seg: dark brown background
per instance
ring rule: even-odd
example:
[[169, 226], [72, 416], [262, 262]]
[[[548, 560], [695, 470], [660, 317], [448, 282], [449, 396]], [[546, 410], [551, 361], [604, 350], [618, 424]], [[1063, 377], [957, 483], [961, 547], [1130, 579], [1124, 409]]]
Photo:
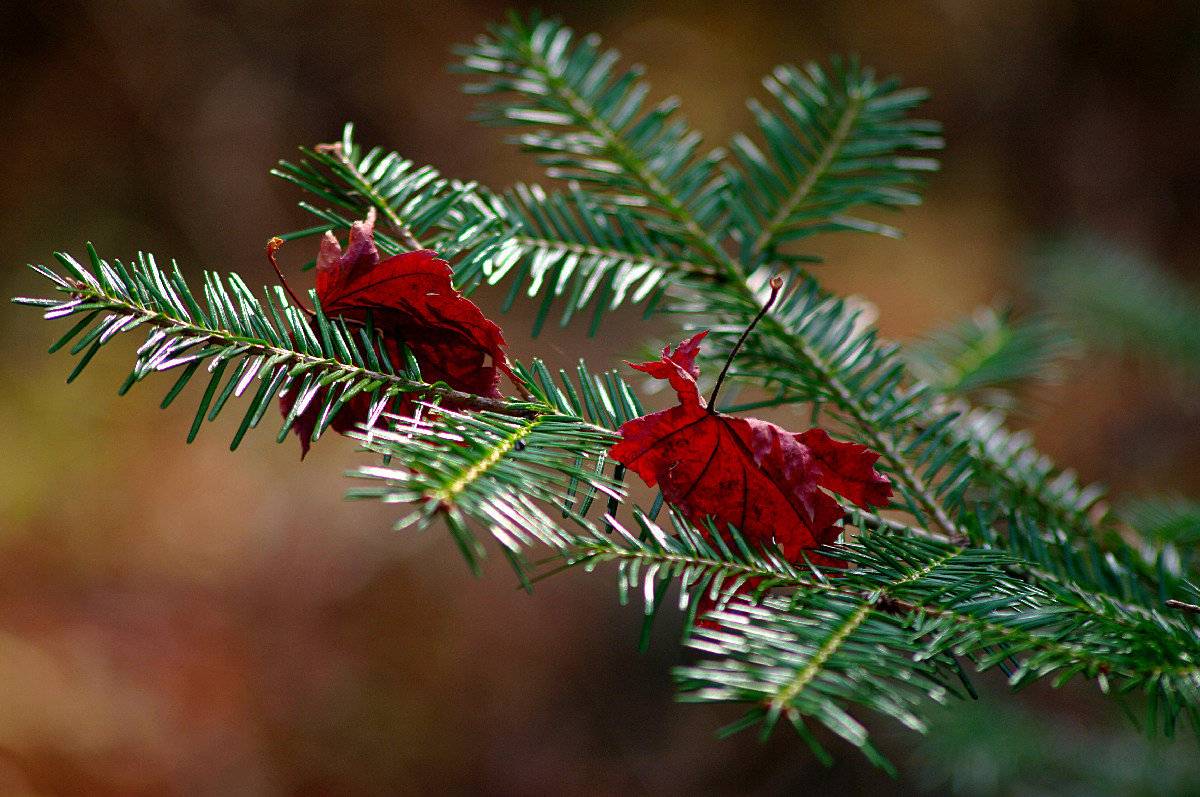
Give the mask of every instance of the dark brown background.
[[[634, 653], [640, 610], [618, 606], [611, 572], [565, 574], [524, 596], [500, 559], [474, 580], [445, 536], [392, 533], [393, 508], [341, 502], [344, 470], [359, 463], [351, 442], [330, 436], [301, 465], [294, 440], [278, 447], [268, 423], [231, 454], [232, 416], [183, 444], [196, 395], [160, 413], [167, 377], [116, 397], [134, 341], [113, 346], [68, 388], [69, 357], [43, 353], [66, 325], [41, 323], [34, 311], [5, 305], [0, 321], [0, 793], [25, 794], [784, 793], [815, 787], [943, 793], [952, 785], [936, 739], [967, 739], [979, 761], [952, 750], [982, 794], [1022, 788], [987, 775], [1012, 771], [1035, 781], [1082, 738], [1097, 772], [1118, 757], [1173, 794], [1173, 776], [1198, 777], [1190, 745], [1145, 747], [1089, 688], [975, 705], [931, 743], [880, 723], [881, 743], [906, 774], [894, 785], [836, 740], [837, 768], [824, 770], [786, 730], [760, 746], [749, 733], [720, 742], [711, 733], [738, 712], [673, 704], [669, 668], [680, 661], [677, 619], [665, 618], [647, 655]], [[686, 115], [714, 146], [751, 122], [744, 104], [771, 66], [849, 52], [934, 94], [924, 113], [943, 122], [949, 144], [924, 206], [895, 219], [907, 232], [904, 241], [849, 236], [817, 244], [825, 284], [878, 304], [884, 334], [905, 339], [1003, 293], [1028, 308], [1029, 248], [1050, 235], [1093, 233], [1137, 251], [1194, 285], [1200, 238], [1200, 14], [1193, 2], [852, 2], [542, 3], [646, 66], [657, 97], [681, 94]], [[126, 258], [142, 248], [187, 270], [238, 271], [253, 285], [270, 282], [262, 252], [268, 237], [312, 223], [295, 206], [299, 192], [267, 174], [274, 163], [357, 122], [360, 140], [496, 187], [539, 177], [537, 166], [502, 143], [504, 134], [467, 123], [471, 103], [445, 69], [451, 44], [467, 42], [504, 8], [493, 2], [10, 2], [0, 7], [0, 279], [5, 297], [46, 289], [25, 263], [50, 263], [53, 250]], [[1120, 495], [1149, 491], [1200, 493], [1200, 403], [1172, 377], [1122, 359], [1095, 357], [1076, 365], [1033, 422], [1043, 448], [1090, 480], [1103, 479]], [[514, 353], [612, 367], [646, 337], [675, 335], [669, 324], [610, 318], [596, 341], [574, 328], [528, 341], [528, 317], [501, 317]], [[1042, 764], [1015, 766], [1005, 738], [1034, 739]], [[284, 254], [294, 266], [312, 255], [297, 243]]]

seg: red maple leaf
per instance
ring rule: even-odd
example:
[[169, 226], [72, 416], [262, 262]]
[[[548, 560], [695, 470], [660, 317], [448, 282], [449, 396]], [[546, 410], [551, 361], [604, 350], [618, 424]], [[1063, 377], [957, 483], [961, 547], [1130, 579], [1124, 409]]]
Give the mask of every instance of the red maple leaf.
[[623, 439], [609, 451], [613, 458], [641, 476], [648, 486], [658, 485], [665, 501], [676, 507], [700, 529], [708, 518], [722, 534], [732, 525], [753, 545], [776, 544], [790, 562], [800, 562], [805, 554], [816, 563], [830, 565], [842, 563], [810, 550], [836, 540], [842, 530], [839, 524], [845, 514], [835, 498], [824, 490], [837, 492], [861, 507], [888, 505], [892, 492], [889, 480], [872, 467], [880, 455], [863, 445], [836, 441], [820, 428], [797, 434], [763, 420], [730, 416], [710, 410], [698, 393], [696, 357], [705, 330], [675, 348], [665, 347], [660, 361], [630, 365], [654, 377], [668, 380], [678, 395], [678, 406], [629, 421], [617, 430]]
[[[516, 380], [502, 349], [506, 344], [499, 327], [451, 285], [452, 268], [431, 249], [407, 252], [381, 260], [373, 238], [375, 213], [372, 207], [364, 221], [353, 223], [344, 253], [332, 231], [323, 236], [316, 264], [316, 293], [325, 316], [365, 323], [369, 314], [376, 329], [380, 331], [386, 353], [394, 364], [402, 363], [401, 341], [413, 352], [425, 383], [444, 382], [453, 389], [489, 398], [501, 398], [498, 386], [501, 372]], [[368, 421], [369, 398], [356, 396], [340, 409], [330, 425], [343, 434]], [[298, 417], [293, 427], [301, 439], [302, 453], [306, 455], [324, 395], [319, 393]], [[297, 386], [281, 397], [281, 410], [287, 415], [298, 396]], [[410, 394], [404, 394], [394, 410], [403, 414], [412, 411]]]

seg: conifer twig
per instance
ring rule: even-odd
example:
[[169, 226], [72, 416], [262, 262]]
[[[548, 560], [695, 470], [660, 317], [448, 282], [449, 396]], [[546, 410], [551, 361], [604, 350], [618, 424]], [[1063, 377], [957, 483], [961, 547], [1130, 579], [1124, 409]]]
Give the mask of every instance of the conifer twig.
[[349, 171], [359, 184], [359, 190], [373, 202], [374, 206], [382, 210], [390, 228], [410, 250], [418, 250], [424, 248], [408, 227], [399, 217], [389, 203], [375, 191], [370, 180], [360, 172], [348, 156], [340, 141], [330, 144], [319, 144], [314, 148], [316, 152], [330, 155]]

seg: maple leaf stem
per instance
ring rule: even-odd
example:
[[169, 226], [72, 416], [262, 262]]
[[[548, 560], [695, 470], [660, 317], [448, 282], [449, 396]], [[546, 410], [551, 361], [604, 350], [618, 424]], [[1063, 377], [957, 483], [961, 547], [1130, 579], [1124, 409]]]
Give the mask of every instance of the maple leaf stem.
[[329, 144], [320, 144], [315, 147], [316, 152], [327, 154], [337, 161], [356, 180], [358, 190], [366, 197], [383, 213], [391, 230], [397, 235], [405, 246], [412, 250], [418, 250], [424, 248], [406, 224], [401, 220], [392, 207], [373, 187], [371, 182], [350, 159], [340, 142]]
[[275, 254], [278, 248], [283, 244], [283, 240], [278, 237], [274, 237], [268, 242], [267, 249], [268, 258], [283, 287], [297, 307], [305, 312], [311, 318], [315, 318], [315, 311], [307, 307], [290, 286], [277, 264]]
[[1173, 599], [1169, 599], [1165, 601], [1165, 605], [1169, 607], [1189, 612], [1196, 614], [1200, 614], [1200, 605], [1191, 604], [1181, 601]]
[[782, 287], [783, 281], [781, 277], [774, 277], [770, 282], [771, 293], [759, 312], [749, 324], [732, 349], [720, 373], [708, 400], [708, 410], [710, 414], [715, 413], [716, 398], [731, 365], [736, 355], [752, 330], [765, 315], [776, 300]]

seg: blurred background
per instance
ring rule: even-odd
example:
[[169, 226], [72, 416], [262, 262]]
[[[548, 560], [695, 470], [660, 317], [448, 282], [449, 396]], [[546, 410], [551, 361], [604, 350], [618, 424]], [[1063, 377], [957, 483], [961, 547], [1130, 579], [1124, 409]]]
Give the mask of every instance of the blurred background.
[[[620, 607], [610, 572], [561, 574], [524, 595], [500, 558], [475, 580], [446, 536], [392, 533], [395, 508], [343, 501], [343, 471], [360, 463], [351, 441], [331, 434], [301, 464], [295, 439], [277, 446], [269, 419], [232, 454], [233, 413], [186, 445], [189, 398], [163, 412], [156, 407], [175, 377], [152, 380], [117, 399], [137, 341], [111, 346], [68, 388], [71, 357], [44, 353], [68, 326], [4, 302], [0, 325], [0, 794], [780, 794], [827, 788], [866, 794], [1200, 794], [1194, 740], [1150, 744], [1089, 685], [1007, 699], [997, 678], [981, 678], [982, 700], [938, 715], [938, 732], [925, 738], [876, 722], [881, 746], [903, 771], [893, 782], [835, 739], [836, 767], [827, 770], [786, 730], [762, 745], [749, 732], [720, 742], [712, 733], [741, 712], [674, 704], [669, 668], [681, 661], [678, 620], [665, 614], [646, 655], [635, 652], [641, 607]], [[876, 304], [883, 334], [905, 341], [990, 302], [1036, 313], [1045, 255], [1077, 240], [1144, 265], [1177, 291], [1200, 291], [1200, 9], [1195, 2], [679, 2], [541, 2], [540, 7], [647, 65], [654, 98], [680, 94], [685, 115], [713, 146], [752, 124], [744, 98], [766, 96], [759, 79], [774, 65], [850, 53], [933, 94], [923, 114], [944, 123], [948, 145], [922, 207], [888, 219], [906, 231], [901, 241], [859, 235], [812, 242], [826, 286]], [[299, 190], [267, 174], [272, 165], [357, 123], [359, 140], [496, 188], [539, 177], [538, 166], [503, 143], [504, 133], [467, 123], [472, 104], [446, 69], [452, 44], [466, 43], [513, 4], [480, 0], [384, 2], [7, 2], [0, 5], [0, 295], [45, 295], [47, 284], [24, 267], [94, 243], [103, 257], [126, 259], [143, 249], [195, 276], [203, 269], [240, 272], [252, 286], [272, 282], [262, 251], [270, 236], [313, 224], [296, 206]], [[1020, 420], [1053, 458], [1124, 497], [1149, 493], [1200, 495], [1200, 406], [1196, 363], [1101, 350], [1070, 363]], [[516, 312], [500, 319], [515, 355], [611, 367], [649, 338], [679, 340], [670, 323], [612, 315], [592, 341], [580, 325], [528, 340], [529, 319]], [[302, 241], [282, 250], [291, 268], [313, 256]], [[474, 298], [495, 318], [498, 298], [481, 290]]]

